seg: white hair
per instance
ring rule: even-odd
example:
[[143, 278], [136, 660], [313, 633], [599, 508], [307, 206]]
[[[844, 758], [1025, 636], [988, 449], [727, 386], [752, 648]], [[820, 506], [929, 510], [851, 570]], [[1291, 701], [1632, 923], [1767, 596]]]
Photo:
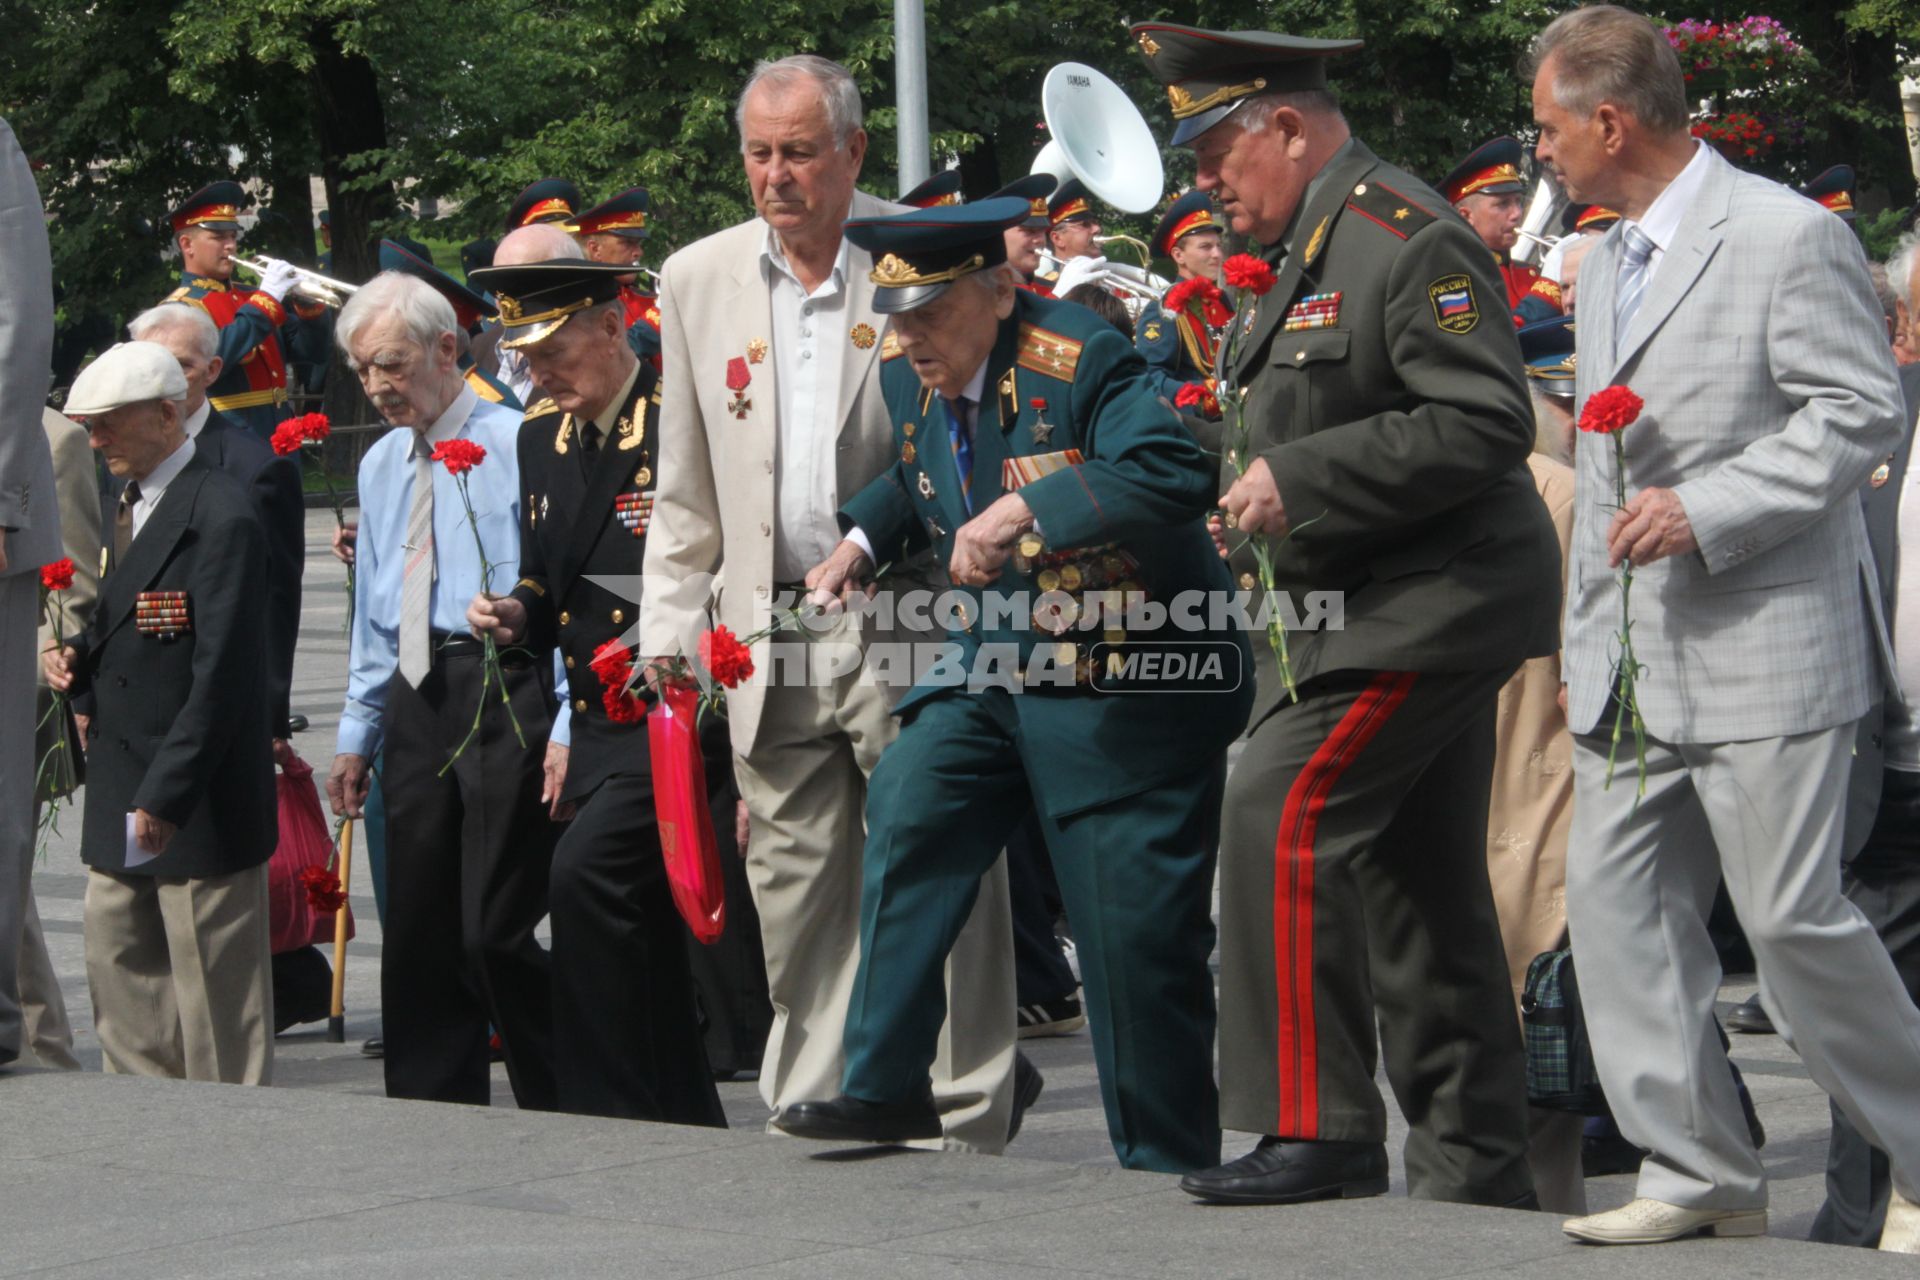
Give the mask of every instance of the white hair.
[[396, 271], [382, 272], [352, 295], [342, 309], [336, 323], [336, 340], [352, 364], [352, 345], [359, 332], [374, 319], [389, 314], [398, 314], [410, 338], [424, 349], [430, 349], [442, 334], [457, 332], [458, 324], [452, 304], [441, 294], [419, 278]]
[[763, 84], [775, 89], [787, 89], [803, 82], [811, 82], [821, 96], [837, 149], [844, 149], [855, 131], [864, 127], [863, 107], [857, 83], [846, 67], [829, 59], [811, 54], [798, 54], [776, 60], [758, 62], [737, 99], [735, 113], [736, 125], [745, 149], [745, 108], [749, 96]]
[[128, 326], [129, 337], [136, 341], [156, 340], [154, 335], [165, 332], [189, 331], [194, 347], [203, 359], [212, 360], [218, 353], [218, 328], [210, 316], [201, 309], [182, 302], [164, 302], [141, 312]]
[[1886, 268], [1889, 286], [1896, 298], [1912, 313], [1915, 301], [1912, 295], [1911, 284], [1916, 260], [1920, 258], [1920, 227], [1901, 235], [1888, 261]]

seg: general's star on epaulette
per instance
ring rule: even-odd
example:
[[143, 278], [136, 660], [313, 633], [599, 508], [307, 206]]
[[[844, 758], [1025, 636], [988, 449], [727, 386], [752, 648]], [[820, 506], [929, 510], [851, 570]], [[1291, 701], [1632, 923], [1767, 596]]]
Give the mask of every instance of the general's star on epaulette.
[[1410, 216], [1411, 210], [1404, 206], [1395, 210], [1393, 215], [1396, 220], [1404, 220]]

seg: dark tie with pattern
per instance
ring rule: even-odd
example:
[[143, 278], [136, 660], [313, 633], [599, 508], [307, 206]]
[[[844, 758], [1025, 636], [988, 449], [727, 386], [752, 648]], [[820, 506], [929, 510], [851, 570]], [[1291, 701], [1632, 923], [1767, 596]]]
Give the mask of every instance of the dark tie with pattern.
[[113, 559], [115, 566], [127, 551], [133, 536], [132, 510], [140, 497], [139, 483], [130, 480], [124, 488], [115, 514], [113, 542]]

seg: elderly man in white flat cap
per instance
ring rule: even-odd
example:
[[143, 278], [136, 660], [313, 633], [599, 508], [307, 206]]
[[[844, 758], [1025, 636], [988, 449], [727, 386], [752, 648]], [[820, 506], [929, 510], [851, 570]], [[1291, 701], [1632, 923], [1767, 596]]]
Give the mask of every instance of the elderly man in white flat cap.
[[130, 342], [111, 348], [77, 377], [67, 404], [114, 476], [127, 481], [106, 536], [106, 569], [94, 618], [85, 632], [42, 658], [51, 687], [93, 696], [81, 857], [89, 869], [84, 911], [85, 956], [105, 1071], [251, 1084], [271, 1083], [272, 1023], [266, 864], [278, 839], [267, 687], [266, 633], [258, 615], [266, 587], [266, 542], [244, 487], [200, 458], [182, 426], [187, 383], [173, 352], [153, 342]]

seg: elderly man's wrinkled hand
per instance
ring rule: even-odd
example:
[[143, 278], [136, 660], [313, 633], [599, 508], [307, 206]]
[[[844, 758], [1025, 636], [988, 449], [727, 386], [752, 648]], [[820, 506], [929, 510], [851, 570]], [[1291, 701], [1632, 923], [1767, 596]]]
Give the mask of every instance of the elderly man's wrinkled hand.
[[1609, 565], [1616, 568], [1629, 559], [1636, 568], [1670, 557], [1696, 551], [1698, 546], [1683, 504], [1673, 489], [1647, 488], [1633, 495], [1624, 507], [1615, 513], [1608, 530]]

